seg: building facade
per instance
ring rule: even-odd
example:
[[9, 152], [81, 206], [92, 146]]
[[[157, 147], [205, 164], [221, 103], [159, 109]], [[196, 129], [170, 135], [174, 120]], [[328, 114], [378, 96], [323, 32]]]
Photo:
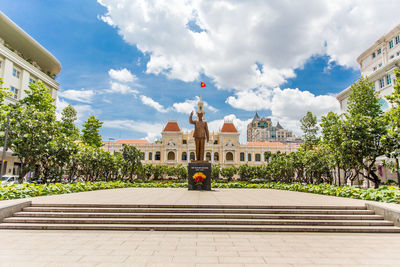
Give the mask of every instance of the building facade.
[[[30, 83], [35, 83], [40, 80], [44, 83], [51, 93], [52, 97], [56, 100], [59, 85], [55, 80], [55, 76], [60, 72], [61, 66], [58, 60], [48, 51], [0, 11], [0, 77], [4, 82], [3, 87], [11, 90], [12, 96], [5, 99], [5, 104], [12, 104], [26, 96], [25, 90], [29, 87]], [[17, 158], [13, 156], [11, 151], [7, 151], [5, 161], [5, 170], [4, 174], [11, 175], [18, 175], [20, 170], [20, 164]]]
[[[393, 92], [394, 76], [394, 69], [399, 68], [400, 66], [400, 23], [388, 33], [379, 38], [375, 43], [361, 54], [357, 59], [360, 66], [361, 75], [368, 78], [370, 82], [372, 82], [375, 89], [379, 94], [380, 97], [382, 97], [381, 101], [382, 109], [385, 111], [389, 109], [389, 105], [384, 96], [389, 95]], [[347, 102], [350, 91], [350, 86], [336, 96], [340, 104], [341, 111], [345, 112], [347, 108]]]
[[[240, 144], [239, 139], [239, 133], [232, 121], [225, 121], [222, 126], [220, 132], [210, 132], [209, 141], [205, 145], [205, 159], [214, 164], [219, 164], [223, 167], [234, 166], [239, 166], [243, 164], [247, 164], [253, 166], [264, 164], [266, 160], [264, 156], [265, 151], [288, 153], [296, 151], [299, 147], [299, 143], [265, 142], [249, 142], [246, 144]], [[161, 134], [162, 137], [160, 142], [150, 143], [145, 140], [124, 139], [115, 141], [105, 141], [102, 146], [103, 150], [113, 153], [118, 153], [122, 151], [123, 144], [136, 146], [143, 153], [142, 164], [160, 164], [174, 166], [179, 164], [186, 165], [191, 161], [195, 159], [195, 142], [193, 136], [193, 131], [187, 132], [182, 131], [177, 121], [169, 121], [165, 126]], [[204, 112], [202, 99], [200, 99], [198, 106], [198, 110]]]
[[43, 82], [50, 91], [53, 98], [56, 98], [59, 85], [54, 78], [61, 70], [61, 66], [59, 62], [55, 57], [24, 31], [0, 11], [0, 77], [3, 78], [3, 87], [9, 88], [13, 95], [6, 99], [7, 103], [14, 103], [19, 99], [26, 97], [25, 90], [29, 88], [30, 83], [35, 83], [39, 80]]
[[281, 126], [279, 121], [276, 126], [273, 126], [271, 119], [272, 118], [260, 117], [257, 112], [254, 117], [252, 121], [248, 124], [247, 129], [247, 142], [296, 142], [294, 141], [300, 142], [301, 140], [300, 138], [294, 135], [292, 131], [285, 129]]

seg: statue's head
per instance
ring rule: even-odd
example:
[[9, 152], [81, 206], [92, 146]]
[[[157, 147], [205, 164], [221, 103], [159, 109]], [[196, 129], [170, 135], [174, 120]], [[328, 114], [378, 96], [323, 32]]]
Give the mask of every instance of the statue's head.
[[197, 116], [199, 120], [202, 120], [204, 115], [205, 114], [201, 112], [197, 112]]

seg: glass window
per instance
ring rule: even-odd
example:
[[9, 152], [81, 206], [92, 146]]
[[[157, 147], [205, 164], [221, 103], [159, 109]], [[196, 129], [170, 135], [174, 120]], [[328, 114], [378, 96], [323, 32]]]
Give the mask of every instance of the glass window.
[[196, 153], [192, 152], [190, 154], [190, 159], [191, 161], [195, 160], [195, 154]]
[[16, 99], [18, 98], [18, 94], [19, 90], [16, 88], [12, 86], [11, 85], [10, 90], [13, 94], [12, 97]]
[[187, 154], [188, 153], [184, 152], [182, 154], [182, 161], [187, 161]]
[[381, 48], [377, 50], [377, 54], [381, 54], [382, 51]]
[[149, 152], [148, 156], [148, 160], [150, 160], [151, 162], [152, 158], [152, 152]]
[[187, 144], [187, 140], [183, 140], [183, 142], [182, 140], [183, 144]]
[[390, 83], [391, 85], [391, 76], [389, 75], [386, 76], [388, 86]]
[[36, 82], [33, 78], [29, 78], [29, 83], [36, 84]]
[[392, 39], [389, 43], [389, 47], [390, 49], [393, 48], [394, 44]]
[[240, 154], [240, 161], [244, 161], [245, 159], [245, 155], [242, 151]]
[[375, 71], [376, 71], [377, 67], [376, 66], [372, 69]]
[[13, 76], [17, 78], [21, 77], [20, 76], [20, 71], [19, 71], [14, 68], [13, 71]]
[[400, 42], [400, 36], [396, 36], [395, 40], [396, 44], [399, 44]]
[[384, 78], [380, 79], [380, 88], [383, 88], [384, 86], [384, 79], [382, 79]]
[[375, 52], [373, 53], [372, 54], [372, 58], [375, 58], [376, 56]]
[[219, 161], [219, 156], [218, 152], [215, 152], [214, 155], [214, 161]]
[[261, 155], [259, 154], [255, 154], [255, 161], [261, 161]]
[[155, 154], [155, 160], [160, 161], [161, 159], [161, 155], [160, 151], [157, 151]]
[[252, 159], [251, 153], [248, 153], [248, 161], [251, 161]]

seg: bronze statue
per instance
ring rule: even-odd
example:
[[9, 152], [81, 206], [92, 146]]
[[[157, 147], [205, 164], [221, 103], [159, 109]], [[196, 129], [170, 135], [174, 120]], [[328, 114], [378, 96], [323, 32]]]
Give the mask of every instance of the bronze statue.
[[195, 129], [193, 134], [194, 140], [195, 138], [196, 154], [196, 160], [199, 161], [204, 161], [204, 157], [205, 139], [207, 139], [207, 143], [209, 140], [209, 133], [208, 129], [207, 122], [203, 121], [203, 117], [204, 113], [202, 111], [198, 112], [197, 113], [198, 120], [193, 121], [192, 117], [193, 115], [193, 110], [190, 115], [189, 120], [190, 123], [195, 125]]

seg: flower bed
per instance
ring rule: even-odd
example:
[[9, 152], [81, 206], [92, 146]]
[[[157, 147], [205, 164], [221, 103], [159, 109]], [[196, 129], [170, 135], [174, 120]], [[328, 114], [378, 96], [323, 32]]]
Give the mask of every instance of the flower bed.
[[[88, 191], [108, 189], [136, 187], [151, 188], [187, 188], [187, 181], [144, 181], [138, 180], [133, 182], [120, 181], [102, 182], [55, 183], [43, 184], [28, 183], [8, 186], [0, 186], [0, 200], [24, 198], [30, 197]], [[348, 186], [337, 186], [325, 184], [321, 184], [317, 185], [296, 183], [292, 184], [286, 184], [277, 182], [261, 183], [255, 183], [242, 181], [234, 182], [213, 181], [212, 188], [243, 188], [287, 190], [335, 196], [392, 203], [400, 203], [400, 191], [397, 187], [385, 186], [378, 189], [364, 189]]]

